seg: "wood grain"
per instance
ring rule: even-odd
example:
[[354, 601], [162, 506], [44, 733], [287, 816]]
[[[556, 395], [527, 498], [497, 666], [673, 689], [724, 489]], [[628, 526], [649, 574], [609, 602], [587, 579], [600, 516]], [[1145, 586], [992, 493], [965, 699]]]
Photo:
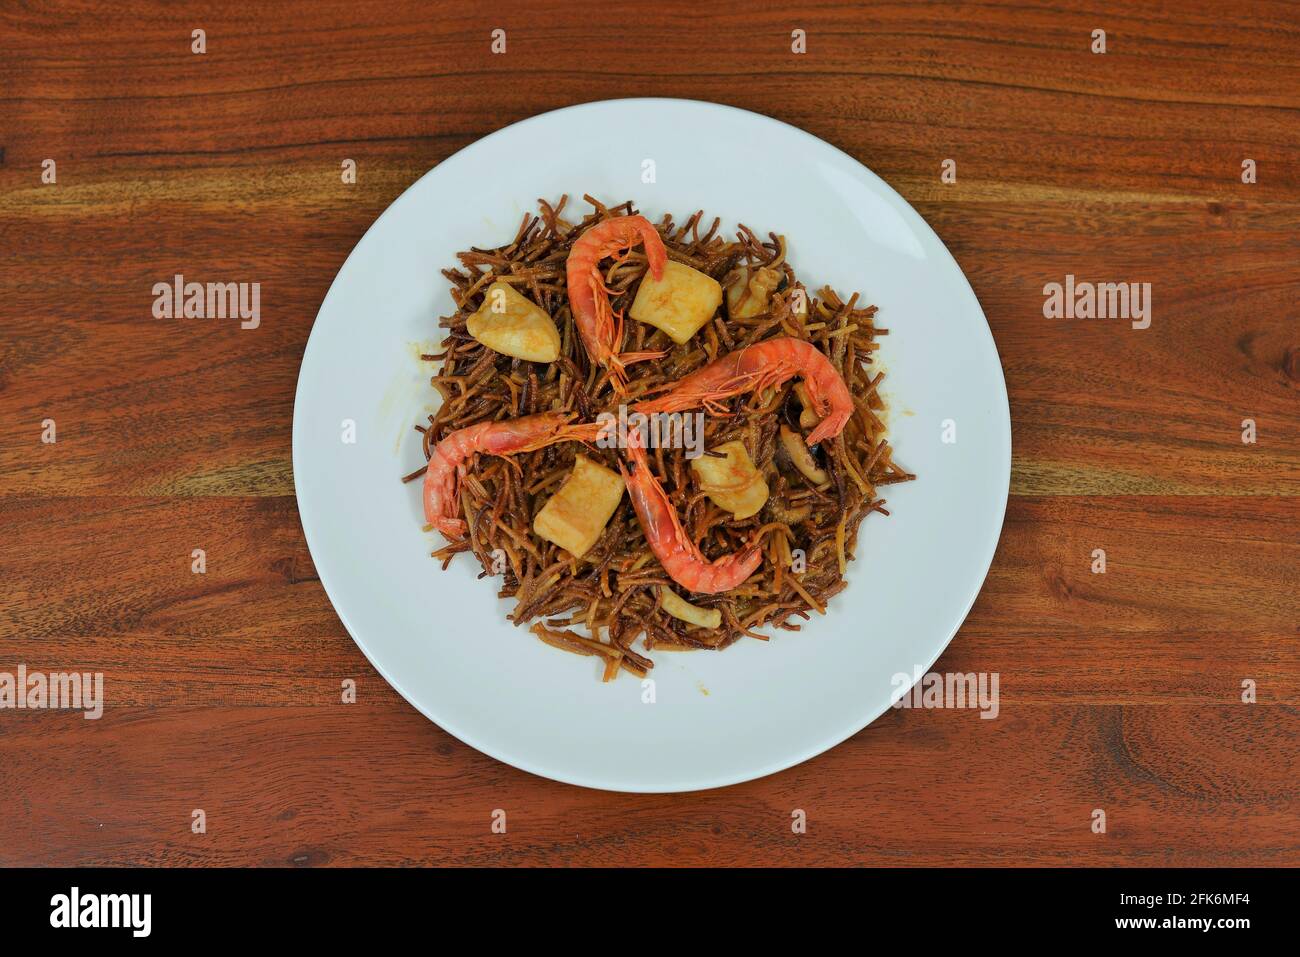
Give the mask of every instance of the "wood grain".
[[[984, 589], [943, 662], [958, 671], [1000, 671], [1005, 699], [1038, 703], [1224, 702], [1238, 699], [1241, 679], [1254, 678], [1268, 702], [1300, 705], [1300, 648], [1296, 641], [1295, 596], [1300, 586], [1300, 543], [1294, 533], [1294, 498], [1126, 497], [1011, 497], [999, 552]], [[110, 676], [115, 705], [251, 704], [296, 705], [336, 699], [340, 678], [366, 675], [373, 694], [402, 711], [408, 707], [375, 676], [336, 618], [317, 580], [291, 499], [255, 497], [78, 498], [52, 535], [49, 499], [0, 499], [8, 547], [0, 556], [0, 577], [8, 587], [0, 602], [0, 628], [23, 639], [29, 667], [52, 671], [65, 659]], [[1106, 548], [1109, 568], [1103, 576], [1091, 573], [1091, 551]], [[192, 574], [190, 554], [198, 546], [207, 552], [207, 573]]]
[[[1295, 738], [1299, 732], [1300, 362], [1295, 293], [1300, 271], [1300, 12], [1294, 4], [1027, 4], [748, 4], [732, 12], [669, 0], [638, 11], [634, 27], [611, 22], [606, 4], [522, 2], [496, 13], [470, 3], [112, 4], [87, 1], [0, 8], [0, 668], [104, 670], [112, 698], [103, 718], [0, 710], [0, 864], [1078, 864], [1300, 864]], [[1001, 673], [1002, 715], [989, 722], [973, 711], [893, 712], [827, 755], [764, 780], [695, 796], [613, 796], [540, 780], [475, 753], [420, 717], [375, 674], [347, 636], [318, 584], [297, 520], [289, 448], [296, 371], [316, 310], [338, 267], [371, 222], [411, 181], [461, 147], [515, 120], [584, 100], [643, 95], [712, 99], [791, 121], [861, 159], [912, 202], [953, 251], [985, 308], [1005, 366], [1014, 423], [1012, 501], [989, 582], [937, 669]], [[152, 319], [152, 285], [179, 272], [261, 282], [262, 325]], [[1153, 326], [1043, 319], [1042, 287], [1065, 276], [1153, 284]], [[341, 679], [359, 681], [358, 703], [338, 703]], [[508, 810], [508, 834], [489, 833], [492, 809]], [[507, 54], [491, 55], [489, 32], [507, 29]], [[190, 834], [192, 809], [208, 812], [208, 834]], [[792, 809], [808, 811], [808, 834], [790, 833]], [[790, 53], [792, 29], [807, 30], [808, 54]], [[188, 569], [194, 547], [208, 552], [207, 575]], [[1107, 550], [1107, 574], [1090, 573], [1092, 549]], [[957, 160], [958, 183], [939, 182], [943, 159]], [[1107, 30], [1108, 53], [1088, 52], [1095, 28]], [[192, 29], [207, 31], [208, 53], [190, 53]], [[342, 159], [357, 160], [357, 184], [340, 182]], [[1107, 810], [1108, 833], [1090, 832], [1093, 809]], [[1257, 161], [1258, 183], [1241, 183], [1242, 159]], [[56, 419], [58, 443], [40, 442], [43, 419]], [[1258, 443], [1241, 443], [1242, 419], [1256, 420]], [[40, 181], [45, 158], [57, 160], [57, 184]], [[1245, 679], [1256, 683], [1258, 704], [1240, 702]]]
[[[0, 779], [16, 811], [0, 823], [8, 864], [56, 863], [257, 865], [388, 864], [664, 865], [995, 864], [1193, 865], [1249, 860], [1258, 865], [1291, 864], [1300, 850], [1294, 741], [1300, 719], [1295, 707], [1194, 704], [1165, 706], [1033, 705], [985, 722], [974, 711], [891, 712], [849, 741], [805, 765], [744, 786], [687, 795], [610, 795], [535, 778], [471, 751], [409, 709], [389, 714], [358, 705], [126, 708], [93, 723], [49, 713], [24, 713], [0, 739]], [[1089, 827], [1094, 809], [1107, 811], [1107, 833], [1094, 835]], [[789, 826], [795, 809], [807, 813], [808, 833], [795, 836]], [[190, 833], [193, 810], [205, 811], [208, 833]], [[506, 834], [491, 833], [492, 813], [506, 811]], [[94, 760], [50, 761], [91, 750]], [[39, 738], [45, 755], [34, 761], [28, 747]]]

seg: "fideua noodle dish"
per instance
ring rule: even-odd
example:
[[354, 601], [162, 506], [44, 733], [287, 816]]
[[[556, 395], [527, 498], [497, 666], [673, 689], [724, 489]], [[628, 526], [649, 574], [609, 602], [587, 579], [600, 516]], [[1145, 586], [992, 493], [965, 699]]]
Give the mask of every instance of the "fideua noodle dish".
[[426, 529], [439, 539], [432, 555], [445, 568], [463, 552], [513, 605], [508, 617], [554, 647], [598, 659], [607, 682], [623, 671], [644, 677], [652, 668], [654, 650], [722, 649], [745, 637], [766, 640], [773, 628], [795, 632], [843, 591], [864, 518], [886, 514], [883, 488], [915, 477], [893, 460], [879, 388], [877, 308], [823, 286], [813, 293], [795, 272], [785, 235], [759, 236], [741, 224], [730, 241], [699, 211], [678, 225], [669, 215], [653, 223], [627, 202], [609, 208], [588, 195], [590, 210], [578, 222], [566, 217], [567, 196], [526, 216], [507, 245], [460, 252], [458, 265], [444, 270], [457, 311], [439, 321], [446, 333], [431, 381], [442, 402], [419, 426], [428, 465], [404, 479], [422, 489]]

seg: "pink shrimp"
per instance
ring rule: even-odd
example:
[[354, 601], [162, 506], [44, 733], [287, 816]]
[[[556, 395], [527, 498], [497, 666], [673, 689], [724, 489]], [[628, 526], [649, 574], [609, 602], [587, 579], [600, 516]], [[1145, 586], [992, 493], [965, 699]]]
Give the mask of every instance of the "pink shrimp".
[[639, 240], [644, 246], [650, 272], [655, 279], [661, 279], [667, 259], [666, 249], [658, 230], [640, 214], [607, 219], [591, 227], [573, 244], [566, 262], [567, 287], [572, 314], [584, 346], [591, 360], [609, 369], [611, 382], [617, 391], [623, 391], [626, 383], [624, 367], [631, 363], [659, 357], [663, 352], [618, 353], [623, 337], [622, 313], [613, 314], [599, 263], [603, 258], [611, 256], [624, 257]]
[[724, 355], [698, 370], [664, 387], [668, 390], [663, 395], [635, 404], [635, 410], [646, 414], [676, 412], [701, 407], [717, 412], [721, 409], [723, 400], [739, 394], [777, 386], [796, 376], [802, 378], [816, 413], [823, 418], [806, 440], [810, 446], [841, 433], [854, 411], [852, 396], [842, 377], [822, 352], [809, 342], [787, 337], [779, 337], [753, 344]]
[[444, 437], [433, 449], [424, 479], [423, 494], [426, 521], [449, 539], [464, 537], [467, 530], [466, 522], [458, 517], [459, 507], [457, 493], [458, 479], [466, 472], [468, 461], [476, 452], [501, 456], [538, 449], [548, 445], [568, 440], [593, 441], [602, 427], [599, 423], [569, 425], [571, 415], [560, 413], [542, 413], [510, 420], [485, 421], [462, 428]]
[[686, 534], [671, 502], [650, 468], [638, 428], [628, 429], [626, 446], [631, 468], [619, 464], [633, 506], [650, 547], [671, 578], [689, 591], [702, 594], [714, 594], [730, 590], [745, 581], [761, 563], [762, 555], [758, 542], [752, 542], [737, 552], [710, 562]]

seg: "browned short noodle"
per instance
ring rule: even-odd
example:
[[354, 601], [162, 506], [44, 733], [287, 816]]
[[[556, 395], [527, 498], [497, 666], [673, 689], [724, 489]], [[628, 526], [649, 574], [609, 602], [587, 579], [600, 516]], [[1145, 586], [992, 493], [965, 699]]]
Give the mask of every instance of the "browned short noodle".
[[[800, 407], [793, 380], [765, 395], [741, 395], [727, 401], [730, 413], [705, 418], [705, 448], [739, 438], [769, 483], [769, 501], [756, 516], [738, 521], [695, 486], [684, 448], [653, 449], [650, 460], [692, 540], [709, 559], [734, 551], [759, 532], [765, 558], [757, 571], [736, 589], [716, 595], [692, 595], [674, 584], [652, 554], [626, 495], [596, 545], [579, 560], [533, 533], [533, 518], [570, 469], [578, 451], [617, 471], [618, 451], [565, 443], [505, 458], [478, 456], [459, 485], [460, 513], [470, 528], [467, 537], [434, 550], [444, 567], [460, 552], [471, 552], [489, 578], [496, 556], [507, 559], [499, 596], [517, 599], [510, 617], [556, 648], [604, 659], [606, 681], [622, 669], [644, 676], [653, 663], [630, 646], [643, 635], [645, 649], [723, 648], [745, 635], [761, 639], [764, 626], [795, 630], [846, 587], [845, 568], [854, 555], [861, 522], [874, 510], [888, 515], [879, 488], [914, 477], [892, 461], [878, 389], [884, 373], [872, 370], [877, 338], [888, 331], [874, 326], [875, 306], [859, 306], [856, 295], [845, 300], [826, 287], [813, 295], [799, 281], [787, 258], [783, 237], [760, 238], [742, 225], [734, 242], [720, 236], [718, 218], [706, 224], [700, 211], [679, 225], [666, 216], [657, 226], [670, 257], [726, 283], [738, 267], [771, 267], [784, 274], [766, 312], [744, 319], [727, 318], [726, 307], [683, 346], [651, 326], [628, 320], [618, 351], [667, 350], [663, 359], [628, 366], [628, 396], [615, 394], [603, 369], [588, 362], [566, 298], [565, 262], [571, 245], [588, 227], [606, 218], [636, 213], [630, 202], [609, 208], [586, 196], [593, 209], [577, 224], [563, 219], [567, 196], [553, 206], [541, 200], [539, 215], [525, 215], [514, 239], [504, 247], [463, 251], [458, 268], [444, 270], [458, 309], [439, 323], [448, 332], [440, 353], [422, 358], [443, 363], [431, 380], [443, 403], [420, 429], [426, 456], [442, 437], [467, 425], [549, 411], [572, 412], [583, 422], [627, 404], [739, 347], [783, 335], [811, 341], [828, 357], [854, 395], [854, 412], [842, 434], [812, 452], [829, 478], [817, 487], [788, 461], [777, 437], [782, 423], [798, 430]], [[495, 280], [509, 283], [552, 316], [561, 332], [560, 358], [547, 365], [497, 354], [469, 336], [465, 324]], [[605, 269], [613, 308], [626, 312], [646, 271], [646, 256], [638, 249]], [[723, 624], [713, 631], [690, 626], [661, 608], [660, 587], [672, 588], [697, 607], [719, 609]]]

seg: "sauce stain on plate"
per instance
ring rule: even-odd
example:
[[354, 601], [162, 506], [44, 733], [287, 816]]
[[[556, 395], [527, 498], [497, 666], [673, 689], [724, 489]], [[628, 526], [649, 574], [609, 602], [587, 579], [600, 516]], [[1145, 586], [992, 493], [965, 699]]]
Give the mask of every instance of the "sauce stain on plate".
[[424, 424], [422, 420], [406, 421], [412, 405], [421, 405], [426, 415], [436, 411], [426, 403], [428, 381], [438, 363], [422, 360], [420, 356], [440, 352], [438, 344], [428, 341], [407, 341], [404, 348], [412, 360], [412, 365], [399, 369], [380, 399], [377, 416], [382, 424], [398, 420], [394, 450], [394, 454], [400, 456], [403, 441], [416, 424]]

